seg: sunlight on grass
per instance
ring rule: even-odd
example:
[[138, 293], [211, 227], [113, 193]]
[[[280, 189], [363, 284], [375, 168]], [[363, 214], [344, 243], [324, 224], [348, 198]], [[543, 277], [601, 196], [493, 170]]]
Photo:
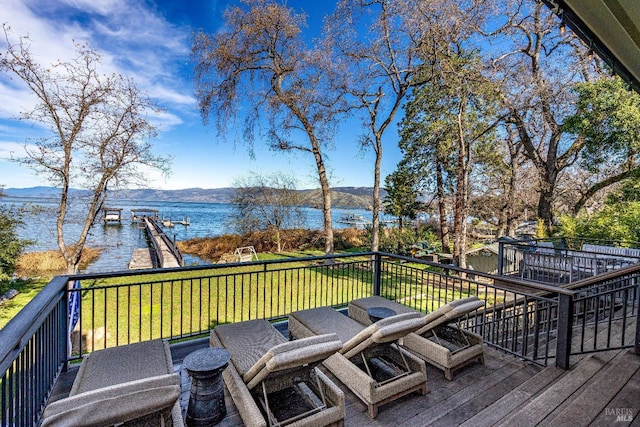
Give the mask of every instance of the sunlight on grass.
[[25, 281], [20, 281], [11, 285], [6, 287], [7, 289], [12, 288], [16, 289], [19, 293], [13, 298], [0, 305], [0, 329], [4, 327], [18, 312], [32, 300], [35, 296], [47, 283], [49, 279], [39, 279], [41, 280]]

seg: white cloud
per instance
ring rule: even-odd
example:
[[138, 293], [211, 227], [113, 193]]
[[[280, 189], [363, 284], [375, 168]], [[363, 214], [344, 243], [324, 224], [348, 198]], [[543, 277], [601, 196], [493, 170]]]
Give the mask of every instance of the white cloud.
[[19, 118], [20, 113], [24, 111], [30, 110], [35, 106], [36, 100], [30, 91], [26, 87], [18, 87], [12, 84], [18, 82], [10, 81], [6, 81], [4, 82], [0, 80], [0, 99], [3, 99], [0, 103], [0, 118], [11, 119], [15, 119]]
[[8, 160], [23, 157], [25, 156], [25, 149], [24, 145], [16, 142], [0, 141], [0, 160]]
[[156, 85], [148, 89], [149, 94], [152, 98], [157, 100], [164, 101], [174, 104], [185, 105], [195, 105], [196, 101], [195, 97], [189, 94], [180, 93], [173, 89], [167, 86]]
[[[102, 72], [116, 72], [133, 78], [141, 89], [145, 90], [160, 103], [167, 101], [172, 104], [190, 105], [194, 103], [193, 97], [176, 92], [174, 88], [184, 86], [178, 83], [181, 79], [178, 63], [183, 65], [189, 54], [190, 33], [188, 27], [177, 27], [140, 0], [61, 0], [52, 2], [48, 0], [3, 0], [3, 21], [10, 25], [15, 42], [20, 35], [29, 35], [30, 48], [35, 57], [45, 65], [60, 60], [67, 60], [75, 56], [74, 42], [87, 42], [103, 56]], [[25, 91], [11, 87], [8, 83], [2, 84], [3, 78], [0, 74], [0, 97], [10, 100], [0, 107], [0, 117], [15, 116], [20, 109], [15, 103], [28, 98]]]
[[163, 110], [149, 116], [149, 121], [160, 131], [166, 131], [174, 127], [183, 123], [183, 120], [178, 116], [168, 111]]

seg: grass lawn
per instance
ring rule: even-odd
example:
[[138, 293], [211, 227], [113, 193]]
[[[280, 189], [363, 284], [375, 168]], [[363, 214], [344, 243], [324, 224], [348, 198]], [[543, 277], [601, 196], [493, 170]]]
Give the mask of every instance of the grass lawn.
[[[315, 265], [303, 261], [284, 264], [227, 267], [176, 274], [156, 274], [149, 276], [136, 276], [91, 283], [83, 283], [82, 316], [81, 328], [88, 350], [157, 338], [176, 339], [206, 334], [218, 324], [261, 318], [284, 319], [293, 311], [322, 306], [346, 306], [350, 300], [373, 295], [373, 273], [369, 258], [357, 259], [349, 259], [345, 264], [327, 265]], [[414, 267], [407, 268], [386, 263], [387, 268], [382, 274], [383, 296], [404, 302], [424, 312], [433, 311], [446, 302], [472, 294], [474, 290], [457, 288], [443, 289], [427, 282], [435, 276]]]
[[[285, 317], [292, 311], [324, 305], [345, 305], [352, 299], [371, 295], [373, 276], [368, 258], [361, 258], [344, 264], [318, 265], [302, 261], [283, 264], [253, 265], [228, 267], [220, 266], [215, 269], [162, 274], [140, 275], [100, 280], [87, 280], [82, 282], [81, 329], [88, 349], [94, 349], [131, 342], [159, 338], [178, 338], [206, 333], [217, 324], [260, 318], [276, 319]], [[284, 256], [280, 255], [271, 259], [280, 259]], [[293, 254], [285, 254], [289, 259]], [[261, 261], [266, 258], [261, 254]]]
[[0, 305], [0, 329], [4, 327], [10, 320], [50, 281], [46, 278], [43, 279], [21, 280], [15, 283], [0, 288], [0, 294], [11, 288], [18, 290], [19, 293], [13, 298]]

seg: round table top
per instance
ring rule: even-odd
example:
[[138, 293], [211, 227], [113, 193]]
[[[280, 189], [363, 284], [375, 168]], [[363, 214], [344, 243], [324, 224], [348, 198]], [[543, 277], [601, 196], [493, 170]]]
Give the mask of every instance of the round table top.
[[396, 311], [386, 307], [372, 307], [368, 309], [367, 310], [367, 314], [371, 317], [369, 318], [374, 318], [378, 320], [392, 316], [397, 315]]
[[223, 348], [211, 347], [210, 348], [206, 348], [195, 351], [186, 356], [183, 362], [183, 367], [189, 371], [194, 372], [205, 372], [214, 371], [227, 365], [230, 359], [230, 355], [229, 351]]

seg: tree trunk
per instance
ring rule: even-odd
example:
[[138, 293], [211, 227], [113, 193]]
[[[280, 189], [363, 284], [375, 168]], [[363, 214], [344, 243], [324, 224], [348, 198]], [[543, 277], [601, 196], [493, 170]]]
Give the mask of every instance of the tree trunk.
[[334, 242], [331, 211], [331, 198], [330, 187], [324, 163], [318, 143], [314, 136], [312, 139], [313, 152], [317, 167], [322, 194], [323, 202], [323, 212], [325, 241], [325, 255], [332, 255], [334, 251]]
[[436, 164], [437, 197], [438, 203], [439, 220], [441, 233], [442, 253], [448, 254], [451, 252], [449, 231], [447, 221], [447, 214], [444, 190], [444, 185], [441, 164]]
[[380, 224], [379, 220], [380, 204], [380, 198], [379, 194], [380, 190], [380, 172], [382, 156], [382, 144], [379, 135], [376, 134], [376, 153], [374, 169], [373, 207], [372, 222], [372, 235], [371, 252], [377, 252], [379, 247], [379, 242]]

